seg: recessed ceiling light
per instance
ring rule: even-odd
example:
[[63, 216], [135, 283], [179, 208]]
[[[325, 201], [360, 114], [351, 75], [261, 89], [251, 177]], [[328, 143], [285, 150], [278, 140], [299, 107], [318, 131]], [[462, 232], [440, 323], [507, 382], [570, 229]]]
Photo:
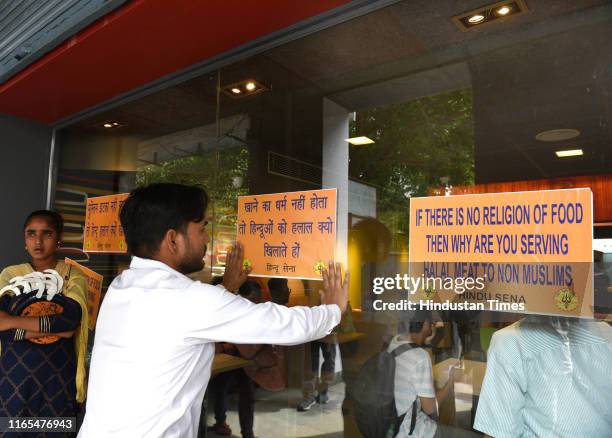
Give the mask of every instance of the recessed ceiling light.
[[571, 150], [560, 150], [555, 152], [557, 156], [557, 157], [562, 158], [567, 157], [582, 156], [583, 154], [583, 150], [581, 149], [573, 149]]
[[499, 23], [504, 22], [512, 17], [522, 14], [528, 11], [525, 0], [502, 0], [491, 4], [482, 6], [476, 9], [466, 11], [458, 15], [452, 17], [451, 19], [461, 31], [470, 31], [477, 28], [497, 22]]
[[229, 96], [236, 99], [254, 95], [258, 94], [265, 91], [268, 91], [270, 88], [253, 79], [249, 79], [227, 85], [222, 88], [223, 92]]
[[102, 124], [102, 128], [103, 127], [106, 129], [113, 129], [125, 126], [125, 125], [126, 124], [115, 121], [107, 121]]
[[376, 143], [373, 140], [365, 136], [358, 136], [360, 137], [355, 137], [344, 140], [351, 144], [356, 146], [360, 145], [364, 145]]
[[511, 9], [507, 6], [505, 5], [496, 10], [496, 13], [499, 15], [504, 16], [511, 12]]
[[478, 14], [471, 16], [468, 20], [468, 22], [472, 24], [477, 24], [483, 21], [484, 21], [485, 17], [484, 16], [480, 14]]
[[580, 135], [580, 131], [576, 129], [555, 129], [539, 132], [535, 137], [537, 140], [545, 142], [556, 142], [568, 140], [578, 137]]

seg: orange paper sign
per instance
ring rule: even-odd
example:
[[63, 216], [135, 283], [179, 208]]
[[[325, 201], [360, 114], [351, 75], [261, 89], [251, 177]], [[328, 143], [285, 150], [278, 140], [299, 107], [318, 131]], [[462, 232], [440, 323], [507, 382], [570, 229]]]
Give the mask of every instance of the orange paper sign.
[[321, 270], [329, 260], [333, 260], [336, 241], [336, 217], [337, 189], [324, 189], [320, 190], [272, 194], [243, 196], [238, 199], [237, 239], [245, 248], [245, 264], [251, 265], [253, 276], [296, 278], [321, 280]]
[[122, 206], [129, 195], [128, 193], [90, 198], [87, 199], [86, 208], [86, 215], [84, 229], [83, 249], [85, 252], [110, 253], [127, 253], [127, 247], [124, 236], [119, 217], [119, 213]]
[[593, 296], [592, 195], [590, 188], [542, 191], [413, 198], [410, 203], [410, 221], [409, 254], [411, 275], [438, 278], [481, 278], [486, 287], [457, 291], [456, 282], [452, 288], [429, 287], [417, 292], [416, 299], [463, 300], [488, 303], [487, 310], [516, 311], [520, 309], [499, 307], [496, 302], [521, 304], [526, 313], [549, 314], [592, 317]]
[[86, 277], [88, 282], [87, 299], [89, 322], [89, 329], [92, 330], [95, 328], [98, 312], [100, 304], [103, 276], [69, 258], [65, 258], [65, 263], [77, 267]]

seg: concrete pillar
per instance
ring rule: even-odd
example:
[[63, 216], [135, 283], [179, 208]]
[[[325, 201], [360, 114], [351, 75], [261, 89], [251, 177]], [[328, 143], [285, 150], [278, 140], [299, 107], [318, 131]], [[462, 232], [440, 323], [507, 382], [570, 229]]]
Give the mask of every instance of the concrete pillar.
[[349, 111], [329, 99], [323, 98], [323, 127], [322, 188], [338, 188], [338, 199], [337, 208], [338, 212], [337, 223], [337, 241], [336, 260], [340, 262], [346, 267], [348, 260], [348, 213], [349, 181], [348, 177], [349, 163], [349, 145], [346, 141], [349, 137]]
[[35, 210], [46, 208], [47, 191], [49, 180], [49, 170], [50, 152], [52, 137], [52, 129], [48, 126], [35, 122], [6, 115], [0, 115], [0, 150], [2, 154], [2, 163], [0, 163], [0, 204], [3, 208], [3, 213], [0, 219], [0, 226], [2, 230], [2, 242], [0, 254], [0, 270], [8, 265], [27, 261], [29, 257], [24, 247], [23, 222], [28, 214]]

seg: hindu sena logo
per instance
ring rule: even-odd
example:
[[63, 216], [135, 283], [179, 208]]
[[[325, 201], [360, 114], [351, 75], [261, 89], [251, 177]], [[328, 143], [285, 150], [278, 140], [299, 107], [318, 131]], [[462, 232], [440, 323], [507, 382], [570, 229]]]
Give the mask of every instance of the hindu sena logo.
[[578, 305], [579, 300], [574, 291], [568, 288], [561, 288], [554, 297], [555, 305], [560, 309], [566, 311], [570, 311], [575, 309]]
[[325, 268], [326, 270], [326, 265], [324, 261], [320, 260], [314, 264], [314, 271], [318, 276], [322, 276], [322, 273]]
[[436, 294], [436, 291], [431, 287], [426, 287], [422, 289], [421, 289], [418, 294], [418, 298], [421, 300], [429, 300], [433, 298]]

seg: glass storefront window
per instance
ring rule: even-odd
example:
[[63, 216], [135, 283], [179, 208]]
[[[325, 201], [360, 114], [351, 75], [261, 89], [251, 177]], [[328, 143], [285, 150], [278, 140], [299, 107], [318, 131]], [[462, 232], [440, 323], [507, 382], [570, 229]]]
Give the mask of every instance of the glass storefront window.
[[[81, 249], [85, 198], [128, 191], [157, 181], [204, 185], [212, 200], [209, 209], [213, 239], [207, 253], [206, 268], [195, 276], [206, 283], [223, 274], [225, 254], [235, 238], [238, 196], [330, 188], [338, 188], [337, 259], [351, 270], [350, 307], [335, 339], [284, 349], [284, 390], [255, 390], [255, 435], [270, 437], [309, 436], [362, 436], [358, 424], [364, 420], [353, 392], [364, 363], [380, 351], [419, 332], [401, 324], [406, 315], [372, 310], [373, 278], [408, 273], [410, 228], [409, 201], [416, 197], [558, 189], [588, 187], [593, 193], [596, 322], [565, 318], [538, 320], [521, 313], [483, 311], [433, 315], [431, 336], [423, 336], [417, 348], [428, 353], [418, 369], [407, 364], [401, 373], [419, 373], [421, 381], [405, 385], [407, 407], [415, 398], [415, 385], [427, 386], [419, 397], [434, 399], [433, 391], [445, 390], [437, 404], [438, 415], [426, 416], [423, 402], [419, 401], [418, 436], [471, 436], [479, 432], [502, 436], [571, 436], [556, 427], [612, 433], [610, 362], [601, 362], [602, 357], [612, 358], [609, 326], [612, 288], [612, 209], [608, 200], [612, 193], [612, 69], [612, 10], [608, 2], [508, 2], [527, 11], [461, 30], [451, 18], [481, 3], [401, 1], [225, 66], [143, 98], [108, 109], [59, 132], [60, 156], [54, 206], [67, 218], [68, 255], [105, 275], [105, 287], [130, 262], [126, 255], [85, 254]], [[575, 426], [557, 419], [578, 396], [542, 375], [550, 390], [549, 400], [564, 402], [562, 407], [547, 406], [543, 392], [526, 401], [519, 396], [533, 390], [524, 386], [507, 391], [522, 404], [512, 412], [498, 413], [493, 395], [506, 396], [501, 385], [538, 383], [527, 375], [554, 371], [555, 354], [539, 354], [533, 332], [507, 335], [528, 323], [547, 324], [551, 349], [558, 345], [558, 336], [567, 336], [567, 359], [574, 367], [585, 367], [590, 348], [573, 346], [572, 329], [597, 338], [599, 349], [590, 366], [609, 375], [605, 381], [587, 380], [583, 389], [596, 397], [586, 396], [577, 410], [591, 425], [574, 416]], [[320, 282], [292, 279], [288, 305], [317, 305]], [[497, 345], [492, 359], [489, 348], [500, 340], [511, 344], [522, 336], [516, 355], [529, 354], [525, 361], [512, 362], [517, 368], [503, 369], [507, 352]], [[235, 434], [240, 429], [235, 397], [231, 391], [227, 422]], [[256, 278], [263, 290], [263, 300], [273, 300], [266, 278]], [[213, 394], [202, 425], [214, 423]], [[460, 369], [452, 387], [445, 386], [453, 364]], [[576, 385], [589, 369], [568, 371]], [[561, 158], [556, 152], [580, 149], [583, 155]], [[258, 92], [250, 94], [239, 87], [256, 80]], [[366, 136], [372, 143], [355, 146], [346, 140]], [[516, 377], [509, 384], [499, 373]], [[529, 359], [538, 365], [525, 371]], [[105, 122], [119, 126], [104, 129]]]

